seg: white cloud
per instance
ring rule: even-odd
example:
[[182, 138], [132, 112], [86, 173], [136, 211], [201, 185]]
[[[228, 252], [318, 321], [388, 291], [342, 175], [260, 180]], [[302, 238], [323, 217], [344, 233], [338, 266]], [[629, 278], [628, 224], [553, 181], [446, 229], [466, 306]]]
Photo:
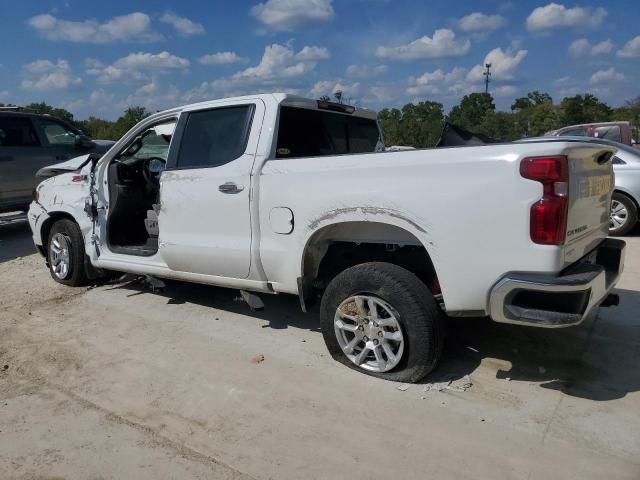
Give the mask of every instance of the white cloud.
[[21, 82], [21, 87], [25, 89], [42, 91], [58, 89], [64, 89], [70, 86], [78, 85], [82, 83], [81, 78], [74, 76], [70, 67], [68, 61], [60, 59], [55, 63], [49, 60], [37, 60], [24, 66], [23, 68], [27, 78]]
[[535, 8], [526, 20], [527, 29], [532, 32], [537, 32], [546, 31], [559, 28], [586, 28], [599, 26], [607, 15], [607, 11], [603, 8], [582, 7], [566, 8], [563, 4], [551, 3], [545, 6]]
[[623, 58], [640, 58], [640, 34], [634, 38], [630, 40], [626, 43], [622, 49], [617, 52], [617, 56]]
[[103, 68], [105, 64], [101, 61], [95, 58], [86, 58], [84, 62], [87, 69], [96, 69]]
[[322, 96], [326, 95], [331, 97], [335, 93], [339, 91], [343, 93], [343, 98], [350, 99], [360, 94], [360, 90], [361, 86], [359, 82], [349, 83], [345, 83], [340, 80], [336, 81], [319, 81], [313, 86], [309, 92], [309, 96], [312, 98], [319, 98]]
[[528, 52], [527, 50], [519, 50], [516, 52], [504, 51], [500, 48], [496, 48], [488, 53], [481, 65], [477, 65], [470, 70], [467, 76], [467, 80], [472, 83], [484, 80], [483, 73], [486, 64], [492, 64], [491, 72], [493, 80], [511, 80], [517, 67], [526, 56]]
[[[256, 66], [248, 68], [235, 74], [232, 79], [263, 83], [270, 83], [284, 79], [295, 77], [299, 77], [308, 73], [314, 69], [316, 65], [315, 59], [319, 59], [318, 52], [328, 53], [325, 48], [311, 46], [304, 48], [296, 54], [290, 45], [274, 44], [266, 47], [260, 63]], [[311, 57], [315, 60], [306, 60]]]
[[220, 52], [209, 54], [204, 55], [199, 58], [199, 63], [206, 65], [225, 65], [239, 63], [244, 63], [249, 62], [247, 58], [239, 56], [234, 52], [228, 51]]
[[181, 95], [179, 90], [173, 85], [161, 85], [155, 77], [148, 83], [139, 88], [125, 99], [124, 104], [127, 106], [135, 105], [144, 107], [151, 111], [164, 110], [170, 108], [179, 104]]
[[62, 20], [48, 14], [37, 15], [27, 21], [28, 25], [50, 40], [103, 44], [108, 43], [131, 41], [137, 41], [148, 42], [161, 40], [162, 36], [151, 29], [151, 21], [148, 15], [138, 12], [126, 15], [114, 17], [103, 23], [94, 20], [74, 21]]
[[190, 64], [189, 60], [173, 55], [166, 51], [155, 54], [143, 52], [132, 53], [117, 60], [111, 65], [88, 69], [87, 74], [98, 77], [98, 81], [102, 83], [109, 83], [126, 80], [140, 80], [147, 79], [156, 74], [165, 74], [171, 72], [185, 71], [189, 68]]
[[485, 31], [491, 31], [499, 29], [506, 25], [507, 21], [505, 17], [501, 15], [487, 15], [479, 12], [475, 12], [461, 18], [458, 22], [458, 26], [461, 30], [466, 32]]
[[458, 56], [466, 54], [470, 47], [470, 41], [466, 40], [462, 41], [455, 38], [455, 33], [449, 29], [439, 29], [434, 32], [433, 37], [424, 36], [406, 45], [394, 47], [381, 46], [377, 48], [375, 53], [377, 57], [393, 60], [411, 60], [431, 58], [440, 58]]
[[589, 83], [592, 85], [600, 85], [618, 81], [624, 80], [624, 76], [616, 71], [613, 67], [606, 70], [600, 70], [594, 73], [591, 77]]
[[517, 89], [515, 86], [511, 85], [504, 85], [494, 89], [491, 93], [492, 93], [494, 97], [508, 97], [512, 96], [516, 93]]
[[187, 18], [179, 16], [170, 12], [168, 12], [161, 16], [159, 21], [170, 25], [181, 35], [186, 37], [192, 35], [205, 34], [205, 29], [201, 23], [197, 23]]
[[419, 77], [409, 77], [409, 88], [407, 88], [406, 93], [413, 96], [426, 95], [438, 95], [466, 90], [467, 86], [464, 82], [467, 70], [461, 67], [457, 67], [446, 73], [442, 69], [438, 69], [432, 72], [427, 72]]
[[292, 31], [304, 26], [322, 23], [331, 20], [334, 16], [333, 0], [268, 0], [264, 3], [260, 3], [256, 5], [250, 10], [250, 14], [255, 17], [267, 27], [279, 31]]
[[204, 82], [186, 92], [182, 98], [188, 102], [198, 101], [207, 99], [277, 91], [301, 95], [308, 93], [308, 76], [313, 73], [319, 60], [330, 57], [328, 50], [322, 47], [312, 46], [307, 46], [296, 52], [290, 42], [283, 44], [274, 44], [266, 46], [260, 62], [256, 65], [239, 71], [233, 75], [216, 79], [210, 82]]
[[311, 46], [305, 46], [301, 51], [296, 54], [296, 59], [302, 61], [313, 61], [329, 59], [330, 55], [329, 50], [323, 47]]
[[610, 39], [595, 44], [591, 44], [589, 40], [585, 38], [575, 40], [571, 43], [568, 50], [570, 55], [577, 58], [578, 57], [590, 55], [591, 56], [605, 55], [610, 53], [613, 49], [614, 45]]
[[373, 66], [361, 65], [353, 64], [348, 66], [346, 70], [346, 76], [353, 78], [369, 78], [377, 76], [382, 74], [388, 71], [388, 65], [379, 65]]

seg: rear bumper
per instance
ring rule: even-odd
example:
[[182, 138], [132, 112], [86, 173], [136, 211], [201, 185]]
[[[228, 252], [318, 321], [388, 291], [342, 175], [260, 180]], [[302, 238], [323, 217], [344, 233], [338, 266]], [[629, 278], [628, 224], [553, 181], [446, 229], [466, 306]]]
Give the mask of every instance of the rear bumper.
[[502, 277], [493, 288], [490, 294], [489, 306], [492, 319], [498, 322], [552, 328], [571, 326], [581, 323], [593, 309], [603, 302], [618, 281], [624, 267], [625, 241], [608, 238], [586, 257], [566, 269], [558, 275], [537, 273], [512, 272]]

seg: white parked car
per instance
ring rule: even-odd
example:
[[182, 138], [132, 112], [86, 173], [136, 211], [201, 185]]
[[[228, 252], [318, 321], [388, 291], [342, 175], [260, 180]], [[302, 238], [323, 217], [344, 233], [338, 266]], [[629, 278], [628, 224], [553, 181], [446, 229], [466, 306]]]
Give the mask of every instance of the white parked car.
[[90, 156], [40, 184], [28, 214], [35, 244], [46, 258], [54, 280], [74, 287], [113, 271], [204, 283], [255, 292], [299, 295], [303, 310], [316, 298], [321, 298], [320, 325], [331, 356], [350, 367], [385, 379], [407, 382], [417, 381], [435, 368], [443, 347], [443, 330], [447, 316], [489, 316], [499, 322], [546, 327], [577, 325], [598, 305], [616, 303], [611, 291], [623, 267], [624, 242], [607, 238], [613, 176], [611, 147], [558, 138], [538, 143], [384, 152], [374, 112], [276, 93], [198, 103], [154, 114], [134, 127], [101, 158]]

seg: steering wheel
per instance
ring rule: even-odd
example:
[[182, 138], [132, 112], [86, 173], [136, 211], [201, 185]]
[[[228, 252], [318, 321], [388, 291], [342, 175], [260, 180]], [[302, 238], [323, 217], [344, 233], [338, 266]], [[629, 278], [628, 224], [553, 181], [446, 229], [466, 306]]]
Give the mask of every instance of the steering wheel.
[[142, 173], [147, 185], [155, 185], [159, 184], [159, 178], [161, 173], [165, 170], [166, 166], [166, 160], [160, 157], [151, 157], [151, 158], [146, 159], [142, 169]]

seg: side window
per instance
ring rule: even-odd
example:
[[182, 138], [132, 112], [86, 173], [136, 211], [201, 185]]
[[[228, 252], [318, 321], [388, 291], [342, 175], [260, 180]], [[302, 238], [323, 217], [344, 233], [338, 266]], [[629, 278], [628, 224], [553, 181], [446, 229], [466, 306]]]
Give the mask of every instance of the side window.
[[40, 124], [49, 144], [52, 145], [74, 145], [77, 132], [74, 131], [62, 124], [54, 121], [46, 120], [40, 120]]
[[621, 140], [621, 131], [619, 126], [606, 126], [604, 127], [599, 127], [595, 129], [594, 136], [598, 138], [606, 139], [618, 142], [622, 141]]
[[615, 155], [612, 159], [612, 164], [617, 165], [623, 165], [627, 163], [623, 161], [623, 160], [616, 156]]
[[293, 107], [281, 107], [280, 112], [276, 158], [287, 158], [339, 155], [351, 153], [370, 153], [375, 152], [379, 141], [379, 133], [377, 122], [373, 120], [336, 113]]
[[579, 128], [571, 129], [560, 133], [559, 135], [562, 136], [588, 136], [588, 133], [586, 128], [581, 127]]
[[203, 111], [189, 112], [176, 161], [177, 168], [215, 167], [228, 163], [240, 157], [245, 151], [249, 135], [253, 113], [253, 105], [245, 105], [241, 106], [226, 107]]
[[172, 121], [155, 125], [148, 128], [138, 135], [131, 145], [129, 145], [119, 157], [120, 161], [127, 163], [133, 160], [140, 160], [152, 158], [160, 158], [166, 161], [171, 140], [176, 124], [174, 119]]
[[14, 147], [31, 146], [38, 146], [39, 144], [35, 130], [30, 119], [17, 117], [7, 116], [9, 117], [0, 117], [0, 146], [10, 146]]
[[376, 121], [357, 118], [349, 118], [349, 139], [350, 153], [368, 153], [375, 152], [380, 140], [379, 128]]

